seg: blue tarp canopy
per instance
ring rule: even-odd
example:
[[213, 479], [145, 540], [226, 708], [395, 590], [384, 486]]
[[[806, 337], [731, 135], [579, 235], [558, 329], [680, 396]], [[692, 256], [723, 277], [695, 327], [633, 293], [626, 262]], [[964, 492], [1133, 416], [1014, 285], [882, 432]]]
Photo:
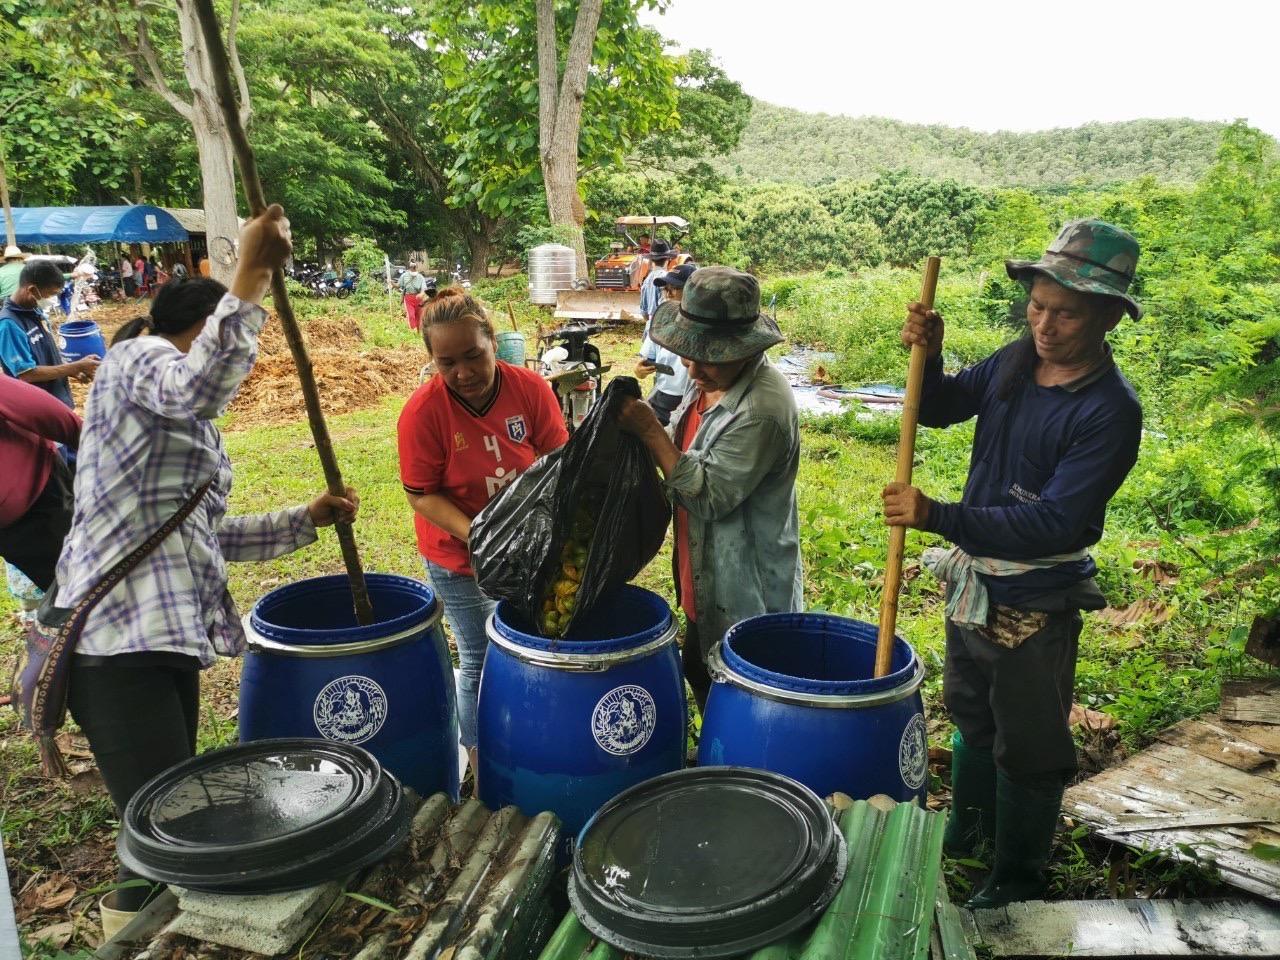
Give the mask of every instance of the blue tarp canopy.
[[153, 244], [188, 241], [188, 233], [172, 215], [163, 209], [148, 205], [126, 206], [50, 207], [12, 208], [17, 242], [21, 247], [45, 244], [77, 244], [107, 242], [140, 243], [144, 242]]

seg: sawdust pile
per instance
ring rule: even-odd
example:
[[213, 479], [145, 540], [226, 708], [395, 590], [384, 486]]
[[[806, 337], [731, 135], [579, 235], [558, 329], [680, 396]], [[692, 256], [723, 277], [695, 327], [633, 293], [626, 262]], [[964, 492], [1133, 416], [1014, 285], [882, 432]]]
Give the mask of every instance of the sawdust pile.
[[[420, 371], [428, 358], [423, 348], [363, 348], [363, 334], [356, 318], [317, 318], [302, 324], [323, 409], [326, 415], [336, 415], [367, 407], [392, 394], [406, 396], [418, 386]], [[232, 420], [227, 428], [234, 430], [255, 426], [306, 421], [306, 412], [294, 362], [277, 319], [273, 316], [262, 333], [258, 360], [231, 405]]]
[[[301, 323], [325, 415], [338, 415], [374, 405], [387, 395], [407, 396], [419, 385], [421, 370], [430, 359], [423, 347], [367, 348], [358, 318], [348, 317], [316, 317]], [[306, 412], [294, 363], [277, 316], [273, 312], [259, 339], [259, 357], [228, 410], [234, 415], [225, 428], [233, 431], [257, 426], [305, 422]], [[107, 343], [121, 325], [149, 310], [150, 303], [102, 303], [83, 316], [97, 322]], [[82, 411], [90, 386], [72, 382], [72, 392], [78, 408]]]

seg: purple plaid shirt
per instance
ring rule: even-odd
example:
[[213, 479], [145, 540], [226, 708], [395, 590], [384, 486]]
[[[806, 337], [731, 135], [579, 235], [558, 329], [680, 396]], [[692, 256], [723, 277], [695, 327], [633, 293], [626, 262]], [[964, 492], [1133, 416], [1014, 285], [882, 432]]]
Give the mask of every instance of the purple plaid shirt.
[[143, 336], [111, 348], [98, 370], [88, 398], [78, 455], [73, 522], [58, 564], [59, 606], [70, 607], [84, 597], [115, 563], [157, 531], [211, 475], [215, 481], [191, 514], [94, 608], [75, 651], [99, 656], [151, 650], [197, 656], [204, 666], [242, 651], [245, 638], [238, 614], [227, 588], [226, 561], [270, 559], [291, 552], [317, 539], [306, 505], [261, 515], [225, 516], [233, 472], [213, 420], [223, 412], [253, 365], [266, 312], [227, 293], [186, 355], [158, 336]]

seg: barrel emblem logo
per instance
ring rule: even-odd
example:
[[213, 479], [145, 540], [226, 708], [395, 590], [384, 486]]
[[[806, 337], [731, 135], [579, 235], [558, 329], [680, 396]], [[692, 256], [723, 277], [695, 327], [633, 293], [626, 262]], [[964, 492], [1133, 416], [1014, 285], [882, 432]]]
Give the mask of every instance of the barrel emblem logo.
[[321, 690], [314, 703], [313, 716], [316, 729], [325, 739], [350, 744], [361, 744], [376, 735], [385, 721], [388, 707], [387, 697], [379, 684], [370, 678], [358, 675], [348, 675], [332, 681]]
[[917, 713], [911, 719], [904, 730], [899, 745], [899, 768], [901, 777], [906, 786], [914, 790], [921, 789], [927, 776], [928, 755], [926, 727], [923, 714]]
[[597, 702], [592, 715], [592, 730], [594, 738], [601, 749], [613, 755], [622, 756], [636, 752], [645, 746], [656, 728], [656, 706], [652, 695], [642, 687], [634, 685], [624, 685], [609, 691]]

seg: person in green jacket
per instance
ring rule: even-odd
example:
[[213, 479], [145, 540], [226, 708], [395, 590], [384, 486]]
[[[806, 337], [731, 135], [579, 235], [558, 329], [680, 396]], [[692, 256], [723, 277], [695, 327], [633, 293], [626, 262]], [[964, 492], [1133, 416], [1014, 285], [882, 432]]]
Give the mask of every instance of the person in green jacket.
[[796, 405], [788, 382], [770, 363], [764, 351], [784, 340], [773, 319], [761, 311], [759, 287], [755, 277], [726, 266], [698, 268], [685, 282], [682, 300], [667, 300], [656, 309], [649, 335], [653, 342], [679, 357], [689, 376], [684, 396], [665, 429], [648, 403], [628, 398], [619, 412], [619, 426], [645, 443], [663, 476], [664, 487], [675, 508], [673, 567], [677, 598], [686, 615], [687, 631], [682, 655], [686, 676], [700, 709], [704, 706], [712, 682], [705, 663], [710, 650], [737, 621], [764, 613], [801, 611], [803, 602], [796, 491], [800, 444]]

